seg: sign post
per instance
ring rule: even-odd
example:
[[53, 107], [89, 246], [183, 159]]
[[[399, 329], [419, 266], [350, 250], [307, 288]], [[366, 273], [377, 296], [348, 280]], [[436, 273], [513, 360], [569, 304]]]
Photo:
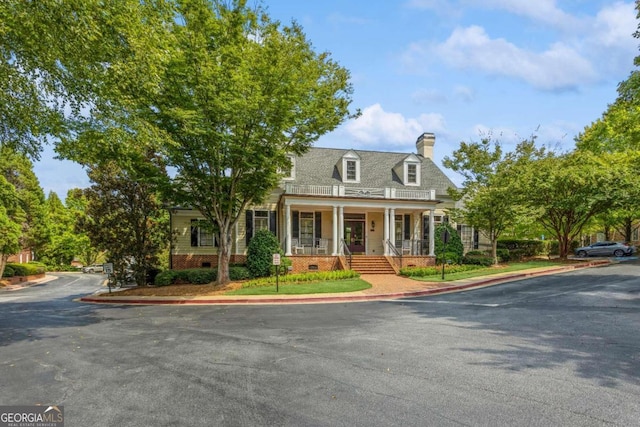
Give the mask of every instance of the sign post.
[[113, 264], [111, 263], [104, 263], [103, 266], [103, 272], [107, 274], [108, 279], [108, 283], [109, 293], [111, 293], [111, 276], [113, 273]]
[[276, 291], [278, 294], [279, 290], [279, 273], [281, 261], [280, 255], [279, 253], [275, 253], [274, 255], [273, 253], [273, 259], [272, 263], [276, 268]]
[[445, 264], [447, 260], [446, 259], [446, 247], [449, 241], [450, 235], [449, 231], [445, 229], [445, 230], [442, 234], [443, 247], [442, 260], [442, 280], [446, 279], [445, 278]]

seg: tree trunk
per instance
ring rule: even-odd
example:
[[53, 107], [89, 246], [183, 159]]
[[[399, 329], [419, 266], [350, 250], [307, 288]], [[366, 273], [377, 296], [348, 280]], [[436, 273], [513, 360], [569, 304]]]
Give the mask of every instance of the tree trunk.
[[217, 282], [219, 284], [226, 284], [230, 282], [229, 271], [229, 265], [230, 261], [232, 244], [231, 241], [231, 228], [226, 226], [223, 230], [221, 226], [219, 237], [218, 259]]
[[5, 269], [8, 259], [9, 256], [5, 254], [0, 254], [0, 279], [1, 279]]
[[559, 258], [562, 260], [566, 260], [568, 256], [570, 248], [570, 242], [568, 236], [564, 235], [560, 235], [559, 237], [558, 235], [559, 253]]
[[633, 227], [632, 228], [633, 219], [631, 218], [625, 218], [625, 243], [631, 243], [632, 239]]
[[605, 225], [604, 228], [604, 240], [608, 241], [611, 240], [611, 226], [607, 225]]
[[492, 250], [493, 265], [498, 265], [497, 246], [497, 237], [494, 235], [491, 240]]

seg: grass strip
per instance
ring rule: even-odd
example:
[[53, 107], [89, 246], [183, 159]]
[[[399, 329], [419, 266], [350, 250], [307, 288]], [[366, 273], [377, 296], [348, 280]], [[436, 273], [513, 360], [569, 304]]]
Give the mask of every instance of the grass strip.
[[443, 281], [442, 278], [441, 273], [427, 276], [413, 276], [409, 278], [420, 281], [439, 282], [446, 282], [479, 277], [512, 272], [536, 268], [560, 266], [567, 265], [565, 263], [550, 261], [529, 261], [531, 262], [513, 263], [505, 266], [495, 267], [488, 267], [465, 272], [453, 273], [445, 273], [445, 278]]
[[279, 284], [279, 292], [276, 292], [276, 285], [250, 287], [244, 288], [226, 292], [225, 295], [277, 295], [281, 294], [286, 295], [312, 294], [325, 293], [339, 293], [360, 291], [371, 287], [370, 283], [358, 278], [350, 279], [333, 281], [296, 283], [297, 284], [287, 283]]

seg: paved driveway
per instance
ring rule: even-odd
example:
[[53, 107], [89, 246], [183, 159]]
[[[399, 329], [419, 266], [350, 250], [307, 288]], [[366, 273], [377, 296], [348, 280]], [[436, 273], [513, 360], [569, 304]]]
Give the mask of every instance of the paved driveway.
[[409, 300], [343, 304], [284, 306], [101, 306], [73, 303], [70, 298], [96, 289], [99, 277], [71, 275], [35, 288], [0, 295], [0, 404], [64, 404], [68, 425], [98, 426], [197, 425], [492, 425], [637, 425], [640, 413], [640, 266], [633, 263], [532, 279], [464, 293]]

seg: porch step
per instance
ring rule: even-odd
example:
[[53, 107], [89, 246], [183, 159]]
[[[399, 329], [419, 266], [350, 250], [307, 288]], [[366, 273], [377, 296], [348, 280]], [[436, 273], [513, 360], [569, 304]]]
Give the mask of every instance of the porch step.
[[352, 258], [352, 262], [351, 269], [363, 274], [396, 274], [393, 268], [384, 256], [376, 256], [354, 255]]

